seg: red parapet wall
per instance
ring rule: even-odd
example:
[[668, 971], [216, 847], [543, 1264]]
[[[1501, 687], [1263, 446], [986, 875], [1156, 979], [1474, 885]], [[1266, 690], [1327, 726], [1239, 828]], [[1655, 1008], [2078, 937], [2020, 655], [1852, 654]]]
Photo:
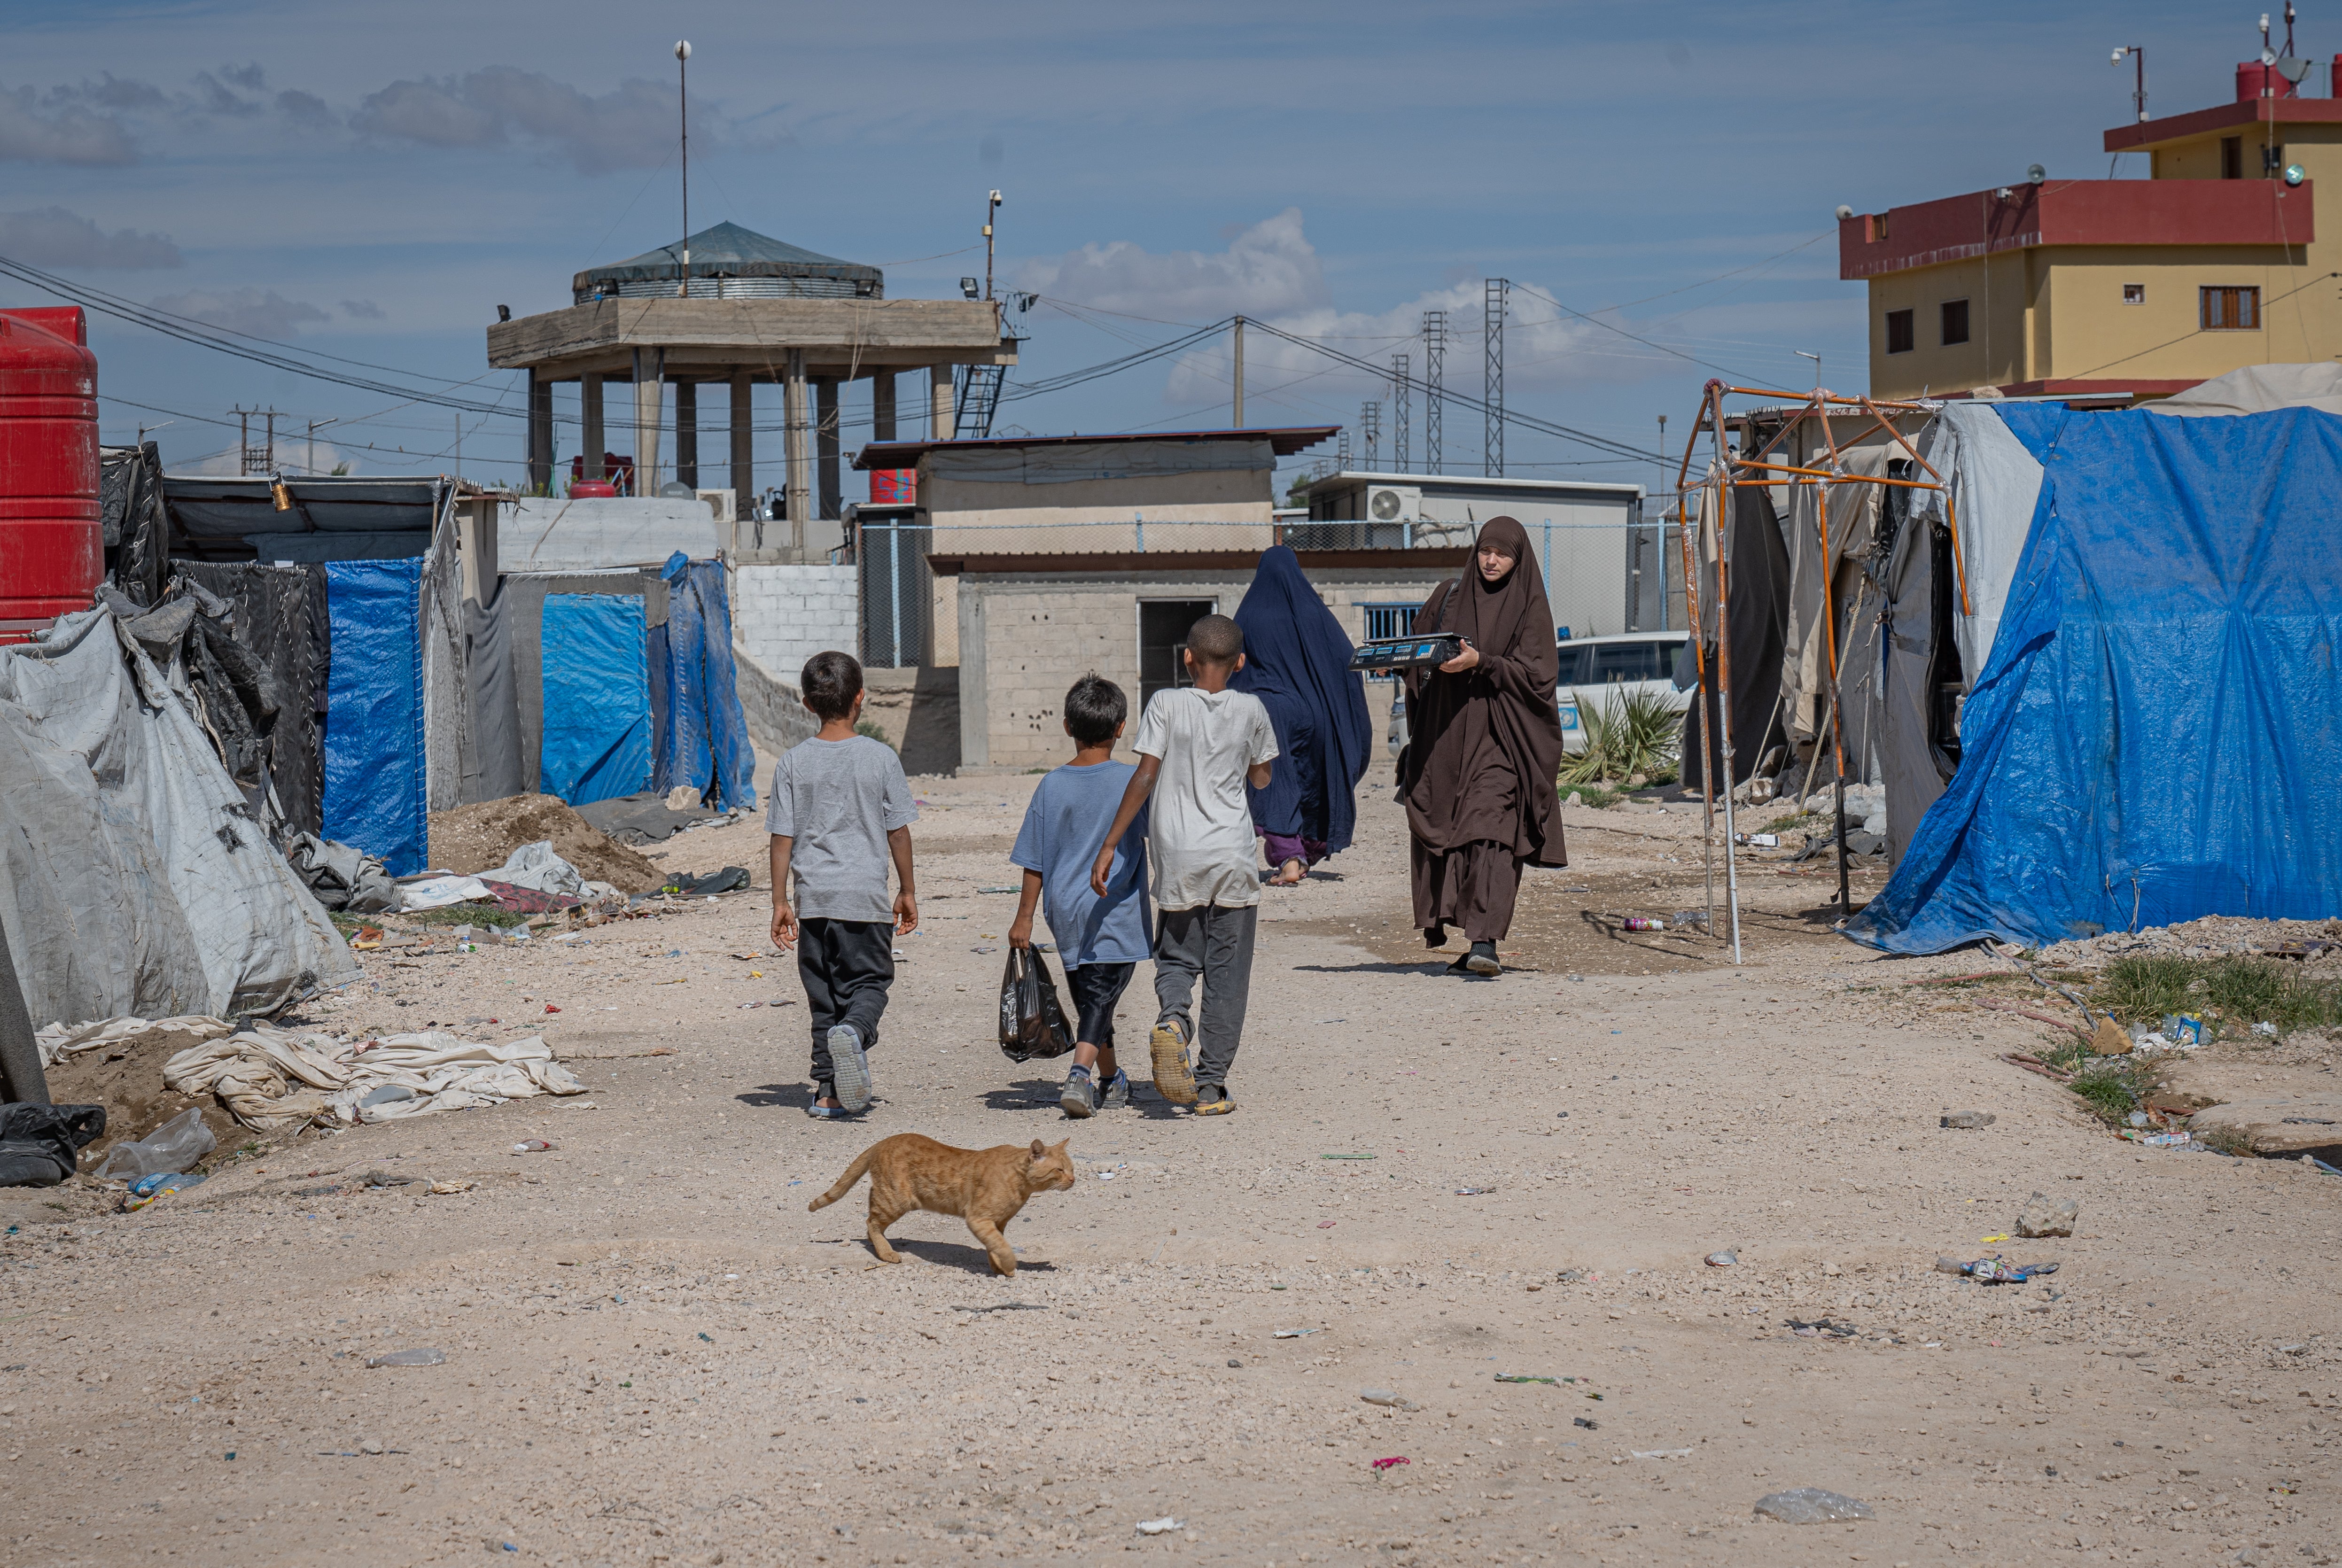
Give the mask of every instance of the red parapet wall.
[[2273, 180], [2104, 180], [2050, 182], [1982, 191], [1840, 220], [1841, 278], [1861, 279], [2010, 250], [2049, 245], [2302, 245], [2314, 240], [2313, 181], [2291, 187]]

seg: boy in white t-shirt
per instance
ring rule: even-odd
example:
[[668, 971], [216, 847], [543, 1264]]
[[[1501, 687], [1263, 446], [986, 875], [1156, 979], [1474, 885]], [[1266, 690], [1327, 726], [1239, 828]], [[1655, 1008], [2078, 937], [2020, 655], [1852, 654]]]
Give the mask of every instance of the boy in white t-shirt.
[[[1154, 950], [1159, 1014], [1150, 1042], [1156, 1088], [1175, 1104], [1193, 1104], [1198, 1115], [1222, 1115], [1235, 1109], [1226, 1081], [1240, 1040], [1246, 1004], [1259, 896], [1255, 834], [1245, 786], [1266, 787], [1278, 750], [1268, 714], [1256, 696], [1227, 688], [1243, 662], [1243, 632], [1230, 618], [1214, 614], [1193, 624], [1183, 659], [1196, 684], [1160, 692], [1147, 704], [1133, 744], [1140, 759], [1092, 872], [1092, 887], [1104, 894], [1116, 846], [1143, 806], [1150, 812], [1149, 849], [1157, 913]], [[1188, 1044], [1199, 1036], [1191, 1014], [1195, 983], [1200, 974], [1207, 999], [1195, 1064], [1189, 1064]]]

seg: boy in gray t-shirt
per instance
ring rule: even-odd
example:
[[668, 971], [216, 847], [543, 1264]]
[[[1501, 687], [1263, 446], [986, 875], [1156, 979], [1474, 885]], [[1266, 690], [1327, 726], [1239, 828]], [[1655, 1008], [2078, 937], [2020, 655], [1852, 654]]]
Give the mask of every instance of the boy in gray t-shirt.
[[[822, 723], [818, 734], [783, 754], [775, 766], [766, 825], [771, 837], [772, 938], [780, 948], [796, 944], [811, 1020], [814, 1092], [806, 1114], [825, 1120], [866, 1111], [873, 1097], [867, 1060], [894, 975], [893, 938], [918, 924], [909, 824], [918, 818], [899, 759], [893, 748], [855, 732], [864, 701], [862, 668], [852, 655], [835, 651], [817, 654], [806, 664], [799, 681], [805, 704]], [[887, 867], [890, 858], [900, 887], [889, 904]]]

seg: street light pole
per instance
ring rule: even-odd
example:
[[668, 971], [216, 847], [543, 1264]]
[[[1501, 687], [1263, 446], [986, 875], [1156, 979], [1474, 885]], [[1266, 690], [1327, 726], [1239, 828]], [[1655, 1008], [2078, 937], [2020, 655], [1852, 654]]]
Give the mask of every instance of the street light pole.
[[688, 131], [687, 110], [687, 62], [691, 53], [691, 45], [686, 39], [675, 44], [674, 50], [678, 65], [683, 237], [681, 247], [681, 297], [689, 297], [690, 234], [688, 213]]

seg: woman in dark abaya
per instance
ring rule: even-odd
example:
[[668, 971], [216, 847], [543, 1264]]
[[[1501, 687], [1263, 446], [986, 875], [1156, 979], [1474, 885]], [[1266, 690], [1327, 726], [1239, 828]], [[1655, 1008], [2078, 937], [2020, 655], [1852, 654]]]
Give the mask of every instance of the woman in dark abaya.
[[1415, 917], [1430, 948], [1444, 945], [1446, 925], [1460, 926], [1471, 947], [1451, 971], [1493, 976], [1503, 971], [1496, 948], [1509, 930], [1522, 865], [1559, 866], [1566, 864], [1555, 787], [1564, 745], [1556, 703], [1558, 658], [1551, 612], [1527, 534], [1516, 519], [1500, 515], [1481, 527], [1470, 563], [1458, 581], [1444, 585], [1416, 615], [1415, 634], [1459, 635], [1466, 644], [1457, 658], [1406, 675], [1410, 739], [1400, 761], [1399, 786], [1412, 836], [1411, 869]]
[[1301, 882], [1307, 866], [1350, 845], [1356, 817], [1355, 792], [1371, 757], [1373, 728], [1360, 675], [1347, 668], [1354, 647], [1338, 621], [1308, 582], [1292, 549], [1279, 544], [1264, 553], [1254, 582], [1234, 616], [1244, 634], [1245, 664], [1229, 684], [1259, 698], [1270, 714], [1281, 756], [1266, 788], [1246, 788], [1256, 831], [1264, 838], [1274, 885]]

